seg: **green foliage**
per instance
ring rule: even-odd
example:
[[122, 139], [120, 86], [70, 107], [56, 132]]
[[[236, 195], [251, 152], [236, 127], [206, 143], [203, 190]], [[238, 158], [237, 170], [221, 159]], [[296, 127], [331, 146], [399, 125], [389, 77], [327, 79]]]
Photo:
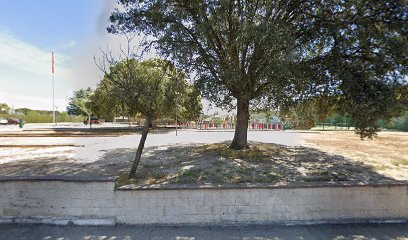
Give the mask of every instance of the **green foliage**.
[[[28, 108], [18, 108], [20, 109], [15, 109], [16, 114], [17, 113], [21, 113], [25, 115], [27, 115], [30, 111], [34, 111]], [[50, 113], [51, 112], [52, 114], [52, 111], [43, 111], [42, 114]], [[36, 111], [38, 111], [37, 109]]]
[[67, 109], [68, 114], [75, 115], [91, 116], [93, 112], [94, 104], [93, 100], [92, 102], [92, 97], [94, 94], [93, 90], [90, 88], [86, 88], [88, 89], [81, 89], [77, 91], [74, 92], [73, 96], [69, 99], [69, 103]]
[[[43, 111], [32, 110], [30, 111], [29, 111], [27, 115], [19, 115], [13, 114], [15, 115], [5, 114], [0, 114], [0, 117], [9, 118], [19, 119], [23, 119], [26, 123], [51, 123], [53, 122], [53, 118], [52, 113], [50, 114], [44, 114], [40, 113]], [[56, 118], [57, 122], [81, 122], [84, 120], [83, 117], [68, 115], [68, 113], [64, 112], [60, 113], [56, 111]]]
[[89, 107], [90, 109], [90, 97], [92, 93], [93, 92], [91, 88], [87, 88], [85, 89], [81, 89], [73, 92], [73, 96], [69, 98], [69, 102], [67, 108], [67, 113], [70, 115], [75, 115], [79, 116], [80, 115], [85, 116], [89, 114], [83, 110], [88, 108]]
[[0, 103], [0, 114], [8, 114], [10, 110], [10, 107], [5, 103]]
[[35, 112], [36, 114], [47, 115], [52, 115], [53, 113], [53, 111], [47, 110], [34, 110], [27, 108], [18, 108], [14, 110], [15, 112], [15, 113], [27, 115], [31, 112]]
[[[353, 124], [362, 138], [367, 137], [371, 138], [376, 132], [380, 130], [378, 123], [379, 118], [387, 122], [394, 116], [400, 116], [407, 107], [407, 102], [401, 101], [404, 99], [398, 98], [399, 92], [407, 86], [392, 86], [395, 84], [389, 83], [385, 83], [379, 80], [370, 80], [366, 79], [365, 81], [356, 81], [351, 85], [349, 89], [345, 90], [351, 97], [344, 97], [340, 99], [339, 104], [344, 105], [342, 109], [346, 108], [350, 109], [347, 111], [352, 117]], [[402, 93], [405, 99], [407, 96], [408, 92]], [[346, 113], [344, 110], [342, 113]]]
[[335, 111], [333, 104], [334, 99], [332, 97], [328, 97], [320, 96], [322, 97], [317, 97], [305, 100], [306, 101], [291, 105], [282, 107], [279, 115], [282, 120], [288, 128], [297, 129], [309, 129], [315, 126], [317, 122], [322, 122], [331, 114]]
[[407, 5], [405, 0], [387, 1], [362, 1], [358, 0], [342, 1], [335, 0], [319, 1], [294, 1], [278, 0], [256, 1], [249, 0], [243, 1], [223, 0], [219, 1], [197, 0], [186, 1], [166, 0], [119, 0], [123, 7], [113, 12], [110, 18], [112, 25], [108, 30], [113, 33], [128, 32], [137, 32], [151, 36], [145, 41], [146, 46], [153, 46], [164, 56], [175, 60], [177, 64], [197, 75], [197, 85], [202, 92], [202, 96], [211, 100], [220, 106], [231, 106], [236, 98], [241, 104], [242, 109], [249, 107], [247, 102], [251, 101], [252, 108], [265, 109], [287, 109], [293, 113], [300, 107], [303, 112], [301, 117], [307, 125], [311, 125], [312, 115], [308, 115], [309, 101], [323, 96], [335, 99], [332, 103], [338, 111], [350, 115], [361, 137], [371, 136], [378, 130], [377, 119], [389, 119], [407, 108], [407, 104], [400, 101], [407, 96], [407, 92], [401, 99], [396, 92], [406, 84], [408, 46], [407, 35]]
[[93, 101], [92, 110], [94, 114], [101, 117], [106, 120], [110, 120], [113, 121], [116, 116], [123, 115], [124, 117], [123, 103], [122, 105], [118, 98], [114, 96], [111, 92], [107, 91], [105, 84], [107, 84], [107, 80], [104, 78], [95, 90], [91, 98], [92, 103]]
[[402, 116], [396, 117], [391, 119], [391, 120], [386, 122], [382, 120], [379, 121], [378, 124], [381, 128], [394, 129], [404, 131], [408, 131], [408, 111], [406, 111]]
[[200, 116], [200, 114], [202, 111], [201, 95], [198, 89], [192, 85], [188, 85], [185, 90], [185, 92], [181, 97], [181, 106], [178, 107], [181, 109], [179, 114], [182, 119], [189, 120], [197, 120]]
[[153, 59], [140, 62], [133, 60], [123, 61], [118, 63], [110, 69], [110, 73], [106, 75], [99, 85], [97, 91], [97, 96], [105, 96], [109, 105], [105, 104], [105, 108], [112, 109], [123, 104], [126, 110], [130, 116], [134, 116], [139, 113], [146, 117], [153, 119], [170, 117], [174, 119], [177, 107], [184, 118], [193, 118], [199, 115], [201, 108], [201, 101], [197, 92], [192, 86], [188, 84], [184, 73], [180, 71], [170, 62], [158, 59]]

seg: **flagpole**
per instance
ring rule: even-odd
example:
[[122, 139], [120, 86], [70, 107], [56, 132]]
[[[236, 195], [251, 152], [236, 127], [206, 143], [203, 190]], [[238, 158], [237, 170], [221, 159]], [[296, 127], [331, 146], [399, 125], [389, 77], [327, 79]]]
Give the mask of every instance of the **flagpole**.
[[55, 107], [55, 89], [54, 84], [55, 86], [54, 81], [54, 73], [51, 75], [53, 75], [52, 79], [53, 93], [53, 122], [56, 127], [56, 122]]
[[55, 80], [54, 71], [54, 53], [52, 50], [52, 83], [53, 99], [52, 103], [53, 107], [52, 106], [53, 112], [53, 120], [54, 126], [56, 126], [56, 122], [55, 107], [55, 87], [54, 78]]

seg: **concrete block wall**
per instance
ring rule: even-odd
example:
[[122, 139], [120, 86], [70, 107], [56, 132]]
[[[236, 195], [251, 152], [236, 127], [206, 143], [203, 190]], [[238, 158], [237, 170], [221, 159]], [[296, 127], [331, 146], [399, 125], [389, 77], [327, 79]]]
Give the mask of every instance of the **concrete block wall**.
[[10, 222], [14, 221], [32, 223], [40, 222], [49, 223], [90, 223], [113, 224], [114, 220], [113, 217], [115, 213], [113, 206], [114, 194], [114, 181], [92, 181], [40, 180], [20, 180], [0, 181], [0, 222]]
[[367, 186], [355, 187], [345, 186], [343, 187], [272, 188], [239, 189], [190, 189], [118, 191], [118, 195], [124, 201], [117, 205], [117, 221], [122, 223], [137, 224], [156, 224], [207, 223], [248, 223], [252, 222], [261, 223], [319, 222], [317, 221], [327, 222], [365, 220], [408, 219], [408, 186]]
[[14, 180], [0, 181], [0, 222], [39, 222], [63, 224], [112, 224], [116, 223], [137, 224], [156, 224], [255, 223], [322, 222], [380, 220], [408, 220], [408, 184], [360, 186], [303, 186], [295, 187], [255, 186], [251, 188], [236, 186], [203, 188], [198, 186], [192, 187], [178, 187], [159, 189], [137, 189], [115, 190], [113, 180], [101, 181], [81, 181], [47, 180]]

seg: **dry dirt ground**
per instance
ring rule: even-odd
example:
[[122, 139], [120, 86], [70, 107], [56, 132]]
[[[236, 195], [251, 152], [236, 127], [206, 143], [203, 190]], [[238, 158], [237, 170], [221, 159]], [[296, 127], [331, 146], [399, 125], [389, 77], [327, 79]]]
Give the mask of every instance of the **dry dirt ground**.
[[[220, 140], [207, 141], [216, 136], [229, 139], [229, 135], [225, 136], [221, 133], [187, 132], [182, 134], [195, 138], [202, 136], [206, 143], [181, 143], [150, 145], [145, 148], [136, 179], [130, 182], [125, 180], [135, 153], [135, 148], [112, 146], [120, 137], [127, 142], [132, 139], [129, 146], [136, 146], [134, 133], [124, 130], [107, 130], [100, 129], [92, 133], [83, 130], [69, 131], [26, 131], [20, 138], [9, 134], [17, 134], [1, 132], [0, 151], [0, 176], [51, 176], [111, 176], [120, 175], [119, 184], [135, 183], [143, 184], [194, 183], [253, 183], [262, 182], [266, 183], [289, 182], [331, 182], [348, 181], [364, 183], [392, 182], [396, 180], [408, 180], [408, 158], [406, 152], [408, 148], [408, 133], [382, 132], [377, 139], [361, 141], [352, 131], [342, 131], [318, 132], [314, 131], [296, 132], [269, 132], [250, 133], [261, 135], [266, 142], [270, 138], [294, 138], [302, 136], [304, 142], [300, 145], [282, 145], [274, 143], [251, 142], [251, 149], [242, 151], [233, 151], [228, 149], [228, 142], [209, 144]], [[75, 149], [89, 149], [88, 154], [99, 155], [93, 159], [81, 160]], [[165, 134], [152, 133], [149, 139], [156, 141], [169, 137]], [[94, 148], [98, 142], [109, 148]]]
[[[381, 132], [372, 140], [368, 139], [362, 140], [352, 131], [320, 131], [320, 132], [303, 132], [303, 146], [288, 146], [273, 144], [257, 143], [253, 142], [251, 149], [242, 151], [233, 151], [228, 148], [228, 143], [190, 146], [165, 146], [158, 149], [148, 149], [139, 170], [138, 178], [133, 183], [155, 184], [178, 183], [229, 183], [266, 182], [270, 183], [283, 182], [335, 182], [348, 181], [360, 183], [392, 182], [396, 180], [408, 181], [408, 133], [396, 132]], [[124, 172], [119, 179], [122, 184], [129, 183]]]
[[404, 132], [380, 132], [377, 137], [372, 139], [360, 140], [353, 131], [322, 131], [317, 134], [305, 134], [303, 138], [305, 146], [315, 148], [325, 152], [331, 155], [340, 155], [351, 160], [357, 164], [363, 164], [371, 167], [377, 172], [388, 177], [399, 180], [408, 180], [408, 133]]

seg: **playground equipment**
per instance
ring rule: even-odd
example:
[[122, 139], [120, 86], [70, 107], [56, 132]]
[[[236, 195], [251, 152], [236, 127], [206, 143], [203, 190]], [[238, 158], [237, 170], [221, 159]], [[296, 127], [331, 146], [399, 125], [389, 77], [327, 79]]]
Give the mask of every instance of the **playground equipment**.
[[[183, 122], [179, 123], [180, 128], [197, 129], [205, 130], [214, 129], [235, 129], [235, 123], [231, 122], [217, 123], [211, 121], [205, 120], [203, 121], [197, 121]], [[262, 123], [254, 122], [248, 124], [248, 129], [253, 130], [283, 130], [284, 128], [282, 123], [280, 122]]]

